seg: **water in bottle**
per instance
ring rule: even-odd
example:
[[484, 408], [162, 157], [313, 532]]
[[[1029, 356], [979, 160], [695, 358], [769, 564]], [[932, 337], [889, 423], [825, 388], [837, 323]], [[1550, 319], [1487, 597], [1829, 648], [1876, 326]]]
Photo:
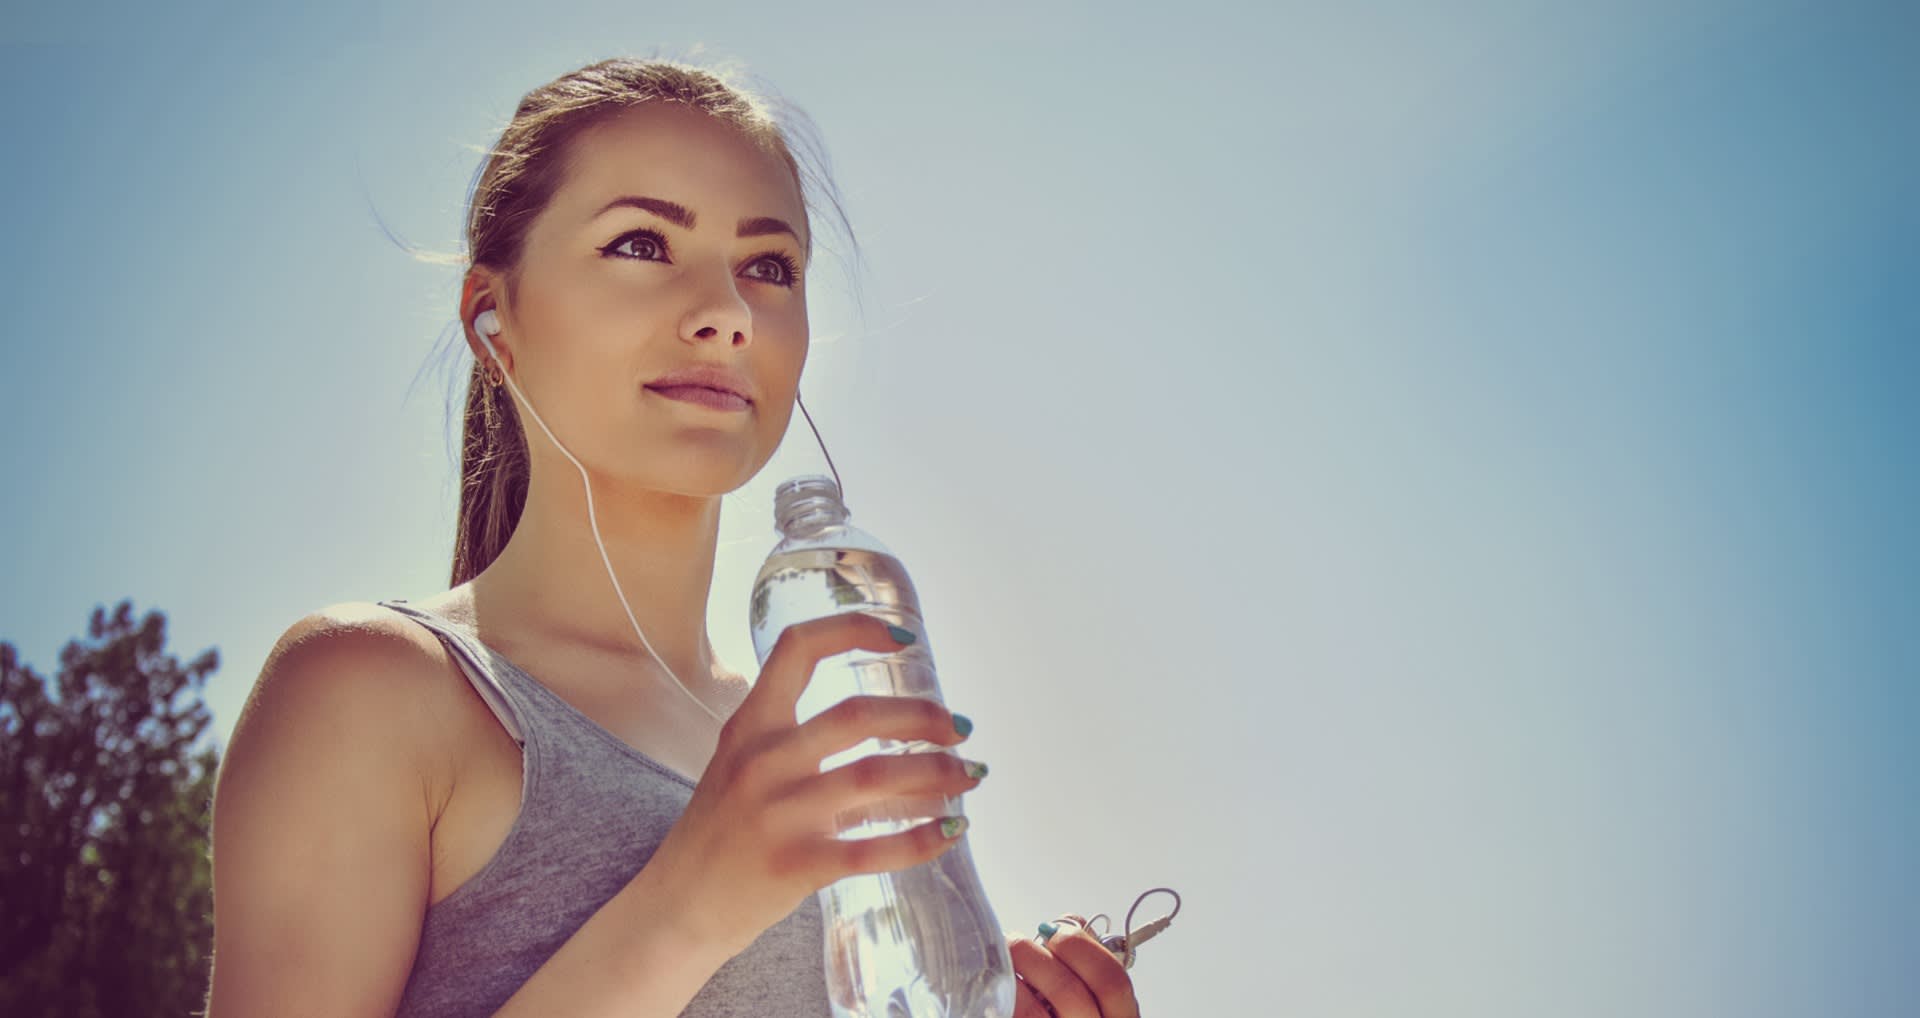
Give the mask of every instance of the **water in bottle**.
[[[827, 983], [835, 1018], [1012, 1018], [1016, 987], [1009, 950], [974, 867], [964, 833], [956, 844], [931, 861], [895, 872], [852, 875], [821, 889]], [[917, 641], [888, 655], [858, 649], [821, 659], [797, 708], [801, 724], [853, 694], [917, 696], [943, 702], [917, 594], [903, 565], [873, 536], [851, 525], [837, 486], [830, 477], [810, 475], [784, 481], [775, 493], [775, 518], [782, 537], [761, 568], [752, 589], [750, 620], [755, 651], [763, 666], [780, 632], [795, 623], [842, 612], [867, 612], [916, 633]], [[891, 799], [841, 815], [836, 824], [841, 839], [856, 839], [896, 833], [937, 817], [962, 814], [960, 798], [933, 797]], [[822, 760], [823, 772], [875, 753], [955, 752], [938, 743], [871, 738]]]

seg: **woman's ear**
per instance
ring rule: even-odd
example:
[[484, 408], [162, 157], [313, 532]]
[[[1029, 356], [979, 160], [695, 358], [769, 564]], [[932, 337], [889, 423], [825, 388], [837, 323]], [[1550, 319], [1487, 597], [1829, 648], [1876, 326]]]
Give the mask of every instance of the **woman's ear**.
[[[512, 358], [510, 346], [506, 338], [505, 315], [494, 295], [502, 292], [499, 279], [489, 270], [483, 267], [473, 267], [464, 280], [460, 311], [462, 329], [474, 358], [484, 366], [491, 366], [491, 359], [486, 348], [486, 342], [490, 341], [499, 358], [502, 370], [511, 372]], [[493, 311], [492, 317], [499, 331], [487, 334], [482, 340], [477, 320], [486, 311]]]

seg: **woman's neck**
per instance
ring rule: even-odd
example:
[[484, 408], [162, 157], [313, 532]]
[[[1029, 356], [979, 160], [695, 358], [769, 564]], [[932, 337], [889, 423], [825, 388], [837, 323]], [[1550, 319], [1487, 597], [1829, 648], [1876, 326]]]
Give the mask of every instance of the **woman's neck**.
[[[527, 504], [506, 547], [470, 584], [476, 613], [511, 621], [512, 628], [538, 635], [538, 639], [608, 653], [623, 650], [652, 661], [633, 628], [636, 620], [652, 649], [683, 684], [703, 683], [728, 670], [718, 666], [706, 628], [706, 608], [711, 586], [720, 515], [720, 498], [683, 496], [654, 491], [611, 497], [596, 490], [594, 512], [606, 558], [589, 527], [585, 501], [577, 485], [565, 493], [530, 486]], [[606, 571], [609, 560], [632, 613], [631, 621]]]

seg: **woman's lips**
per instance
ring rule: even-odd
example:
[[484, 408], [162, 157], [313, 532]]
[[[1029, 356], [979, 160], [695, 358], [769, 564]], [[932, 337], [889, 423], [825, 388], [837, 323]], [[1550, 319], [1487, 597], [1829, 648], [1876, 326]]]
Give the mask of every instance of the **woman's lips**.
[[694, 385], [678, 385], [646, 388], [670, 399], [698, 405], [717, 410], [736, 411], [747, 409], [750, 404], [746, 399], [736, 394]]

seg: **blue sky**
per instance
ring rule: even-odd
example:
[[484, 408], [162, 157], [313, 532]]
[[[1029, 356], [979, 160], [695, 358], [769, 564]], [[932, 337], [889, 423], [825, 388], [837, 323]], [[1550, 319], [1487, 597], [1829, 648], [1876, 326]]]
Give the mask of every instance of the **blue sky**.
[[[315, 607], [444, 590], [456, 501], [450, 396], [468, 361], [454, 333], [457, 271], [411, 260], [382, 233], [456, 252], [466, 185], [521, 93], [578, 65], [616, 54], [737, 58], [814, 117], [867, 258], [863, 314], [831, 267], [811, 284], [814, 348], [803, 390], [864, 524], [913, 570], [949, 701], [979, 723], [971, 744], [995, 776], [968, 800], [974, 856], [1008, 930], [1070, 911], [1121, 918], [1138, 892], [1170, 884], [1186, 907], [1133, 971], [1145, 1014], [1892, 1016], [1920, 1011], [1920, 811], [1913, 729], [1920, 720], [1920, 409], [1920, 16], [1911, 4], [1104, 5], [680, 5], [337, 5], [288, 13], [239, 4], [27, 10], [1, 31], [11, 242], [0, 247], [10, 416], [0, 503], [0, 635], [45, 672], [97, 603], [165, 610], [180, 658], [217, 646], [225, 662], [208, 686], [221, 742], [278, 633]], [[728, 500], [709, 618], [721, 659], [752, 672], [743, 605], [771, 531], [773, 485], [824, 466], [800, 415], [773, 464]]]

